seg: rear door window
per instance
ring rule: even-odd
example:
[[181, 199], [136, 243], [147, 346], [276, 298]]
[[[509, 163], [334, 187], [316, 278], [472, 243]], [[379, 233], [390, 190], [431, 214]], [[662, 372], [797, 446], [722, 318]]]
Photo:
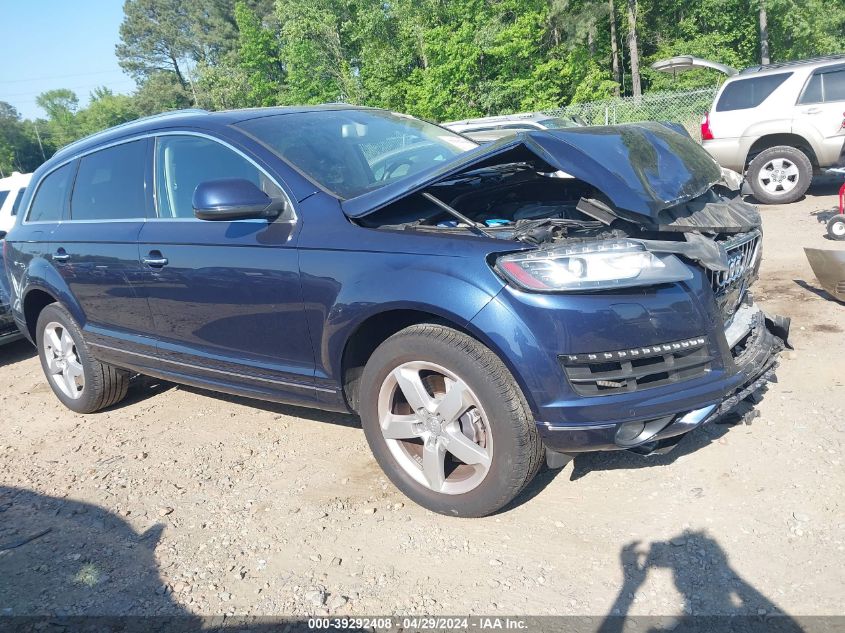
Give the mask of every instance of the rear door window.
[[75, 168], [77, 162], [71, 162], [60, 167], [48, 175], [43, 179], [36, 192], [26, 221], [35, 222], [43, 222], [58, 221], [62, 219], [65, 205], [67, 201], [68, 194]]
[[147, 139], [125, 143], [81, 157], [71, 201], [71, 220], [77, 220], [140, 219], [146, 217], [145, 173], [147, 150]]
[[817, 70], [810, 78], [799, 101], [800, 105], [845, 101], [845, 65], [831, 68]]
[[792, 73], [776, 74], [737, 80], [726, 85], [717, 103], [716, 111], [730, 111], [748, 109], [756, 107], [763, 103]]
[[2, 207], [8, 197], [8, 196], [10, 192], [9, 190], [4, 190], [0, 191], [0, 207]]

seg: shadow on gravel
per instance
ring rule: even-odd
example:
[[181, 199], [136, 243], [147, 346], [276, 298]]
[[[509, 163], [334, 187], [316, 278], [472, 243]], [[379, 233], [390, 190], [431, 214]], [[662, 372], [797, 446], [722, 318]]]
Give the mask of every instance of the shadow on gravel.
[[[673, 630], [686, 632], [735, 631], [765, 631], [769, 633], [800, 633], [804, 630], [796, 620], [786, 614], [775, 604], [733, 570], [724, 551], [714, 539], [702, 531], [686, 531], [667, 541], [655, 541], [645, 546], [639, 541], [630, 543], [621, 549], [620, 558], [624, 580], [612, 608], [596, 633], [620, 633], [631, 629], [625, 626], [625, 619], [652, 569], [671, 569], [675, 586], [683, 601], [684, 616], [676, 618], [662, 618], [663, 622], [656, 626], [637, 627], [637, 631], [662, 632]], [[650, 624], [659, 618], [640, 617], [637, 622]]]
[[34, 346], [26, 340], [19, 340], [0, 347], [0, 367], [23, 361], [36, 356], [36, 350]]
[[44, 495], [25, 489], [0, 486], [0, 633], [146, 633], [155, 631], [187, 633], [195, 631], [229, 633], [236, 631], [264, 632], [287, 631], [291, 633], [312, 630], [302, 618], [198, 616], [183, 608], [172, 598], [170, 588], [163, 583], [154, 555], [165, 526], [156, 523], [140, 534], [120, 517], [96, 505]]
[[188, 386], [180, 385], [181, 390], [252, 408], [259, 409], [277, 414], [333, 424], [340, 426], [360, 428], [360, 421], [358, 417], [353, 415], [334, 412], [260, 400], [245, 397], [226, 394]]
[[828, 293], [823, 289], [818, 287], [803, 280], [793, 279], [793, 282], [802, 288], [814, 294], [823, 299], [844, 305], [845, 303], [840, 301]]
[[743, 401], [739, 410], [731, 414], [718, 424], [709, 424], [698, 428], [687, 434], [673, 450], [666, 454], [645, 456], [625, 451], [612, 451], [588, 453], [581, 454], [575, 458], [569, 480], [574, 481], [595, 471], [645, 468], [672, 464], [679, 458], [704, 448], [718, 440], [730, 430], [731, 426], [741, 422], [746, 415], [753, 415], [753, 406]]
[[164, 528], [155, 524], [139, 534], [123, 519], [98, 506], [39, 494], [28, 490], [0, 486], [0, 626], [6, 616], [146, 615], [183, 616], [188, 614], [173, 601], [165, 590], [154, 559], [154, 551]]

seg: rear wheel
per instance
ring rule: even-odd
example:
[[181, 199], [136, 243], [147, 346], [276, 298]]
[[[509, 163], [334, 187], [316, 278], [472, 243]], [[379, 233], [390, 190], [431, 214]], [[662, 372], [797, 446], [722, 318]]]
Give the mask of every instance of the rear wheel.
[[439, 513], [457, 516], [483, 516], [496, 511], [513, 499], [531, 481], [542, 463], [543, 451], [533, 418], [522, 394], [510, 373], [494, 353], [474, 339], [448, 327], [437, 325], [415, 325], [401, 331], [380, 345], [367, 363], [362, 379], [360, 408], [363, 428], [374, 455], [385, 473], [400, 490], [420, 505]]
[[840, 214], [831, 218], [827, 223], [827, 231], [830, 238], [834, 240], [845, 240], [845, 215]]
[[794, 202], [804, 195], [812, 180], [812, 165], [808, 157], [799, 149], [788, 146], [778, 146], [763, 151], [752, 160], [748, 168], [748, 181], [757, 200], [765, 204], [782, 204]]
[[64, 307], [54, 303], [44, 308], [39, 316], [36, 327], [36, 341], [43, 370], [54, 393], [65, 406], [78, 413], [90, 413], [117, 403], [126, 396], [130, 374], [126, 371], [100, 362], [94, 359], [84, 341], [78, 324]]

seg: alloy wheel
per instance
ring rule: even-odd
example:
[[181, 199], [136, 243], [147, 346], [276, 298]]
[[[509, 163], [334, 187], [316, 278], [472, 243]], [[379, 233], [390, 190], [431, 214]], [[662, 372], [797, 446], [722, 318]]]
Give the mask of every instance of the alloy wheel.
[[759, 172], [757, 178], [759, 184], [767, 192], [778, 196], [787, 194], [795, 188], [798, 182], [800, 176], [798, 166], [786, 158], [774, 158], [765, 164]]
[[72, 399], [77, 399], [81, 397], [85, 385], [84, 372], [75, 343], [69, 331], [60, 323], [54, 321], [47, 324], [44, 330], [43, 340], [44, 352], [49, 378], [58, 389], [68, 397]]
[[492, 435], [487, 417], [477, 397], [466, 383], [448, 369], [430, 362], [414, 361], [401, 364], [390, 372], [379, 389], [378, 412], [380, 428], [389, 450], [402, 469], [418, 483], [436, 492], [453, 495], [466, 493], [474, 489], [483, 481], [490, 469], [492, 457]]

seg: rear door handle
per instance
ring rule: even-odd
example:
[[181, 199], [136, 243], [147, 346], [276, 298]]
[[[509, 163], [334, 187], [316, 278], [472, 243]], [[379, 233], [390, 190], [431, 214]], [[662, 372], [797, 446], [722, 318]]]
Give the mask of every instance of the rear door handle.
[[805, 114], [817, 114], [823, 111], [821, 110], [823, 109], [816, 107], [811, 107], [804, 111]]
[[158, 268], [162, 267], [168, 264], [168, 259], [162, 256], [160, 252], [156, 251], [151, 251], [148, 256], [142, 259], [143, 263], [151, 267]]
[[64, 248], [59, 248], [52, 256], [52, 260], [58, 262], [64, 262], [70, 260], [70, 254], [67, 253]]

